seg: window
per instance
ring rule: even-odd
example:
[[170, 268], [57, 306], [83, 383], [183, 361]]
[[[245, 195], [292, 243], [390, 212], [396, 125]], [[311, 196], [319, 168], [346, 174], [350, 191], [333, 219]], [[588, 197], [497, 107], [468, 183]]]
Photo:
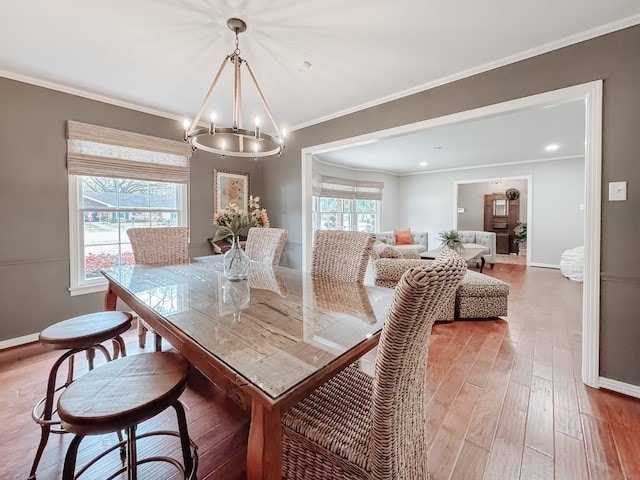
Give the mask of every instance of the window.
[[376, 232], [379, 222], [379, 218], [378, 214], [380, 201], [374, 200], [361, 200], [323, 197], [313, 196], [313, 227], [314, 231], [318, 229], [336, 229], [345, 230], [366, 231], [372, 233]]
[[177, 142], [68, 121], [68, 151], [70, 226], [70, 286], [71, 296], [104, 290], [106, 281], [100, 273], [100, 269], [133, 264], [133, 254], [126, 230], [132, 227], [186, 226], [188, 217], [188, 171], [187, 162], [191, 150], [185, 151], [182, 142]]
[[76, 276], [76, 287], [102, 285], [104, 281], [99, 269], [133, 263], [133, 254], [126, 230], [133, 227], [181, 226], [186, 224], [186, 186], [175, 183], [163, 183], [135, 180], [85, 176], [72, 176], [69, 180], [75, 182], [75, 196], [77, 228], [77, 238], [75, 244]]
[[382, 196], [383, 182], [353, 180], [314, 174], [313, 181], [313, 229], [333, 229], [376, 232], [380, 223], [379, 211]]

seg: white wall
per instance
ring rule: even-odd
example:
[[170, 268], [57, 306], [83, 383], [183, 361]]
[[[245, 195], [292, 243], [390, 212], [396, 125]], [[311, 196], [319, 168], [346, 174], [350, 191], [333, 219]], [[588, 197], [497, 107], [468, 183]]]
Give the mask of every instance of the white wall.
[[561, 252], [584, 244], [584, 211], [579, 210], [584, 201], [584, 159], [573, 159], [553, 161], [521, 164], [399, 177], [398, 188], [399, 224], [411, 226], [414, 230], [426, 230], [429, 235], [430, 248], [436, 248], [438, 244], [437, 238], [439, 232], [453, 228], [454, 181], [532, 175], [532, 218], [528, 219], [528, 248], [532, 251], [531, 263], [539, 265], [559, 265]]
[[495, 193], [504, 193], [507, 189], [514, 188], [520, 192], [519, 203], [519, 221], [523, 223], [527, 223], [527, 200], [528, 188], [526, 180], [503, 180], [498, 183], [486, 182], [470, 183], [458, 184], [458, 197], [457, 208], [463, 207], [465, 211], [457, 214], [457, 230], [484, 230], [484, 195]]
[[398, 177], [380, 172], [372, 172], [349, 169], [323, 163], [313, 159], [313, 171], [326, 175], [334, 176], [342, 178], [359, 180], [380, 181], [384, 183], [381, 216], [380, 218], [381, 224], [378, 230], [381, 231], [393, 230], [397, 227], [396, 223], [398, 211]]

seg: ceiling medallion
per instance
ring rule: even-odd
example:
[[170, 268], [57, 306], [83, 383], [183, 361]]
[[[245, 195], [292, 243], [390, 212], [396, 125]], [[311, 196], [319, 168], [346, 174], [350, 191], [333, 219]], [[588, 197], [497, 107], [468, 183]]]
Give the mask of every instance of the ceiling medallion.
[[[227, 27], [235, 33], [235, 50], [230, 54], [226, 56], [211, 85], [199, 111], [192, 122], [187, 119], [183, 120], [184, 132], [183, 140], [191, 144], [194, 150], [198, 149], [225, 156], [257, 158], [281, 154], [285, 146], [285, 130], [280, 130], [274, 119], [270, 109], [247, 61], [240, 57], [239, 40], [237, 36], [248, 28], [243, 20], [236, 18], [230, 18], [227, 22]], [[208, 127], [200, 127], [199, 122], [206, 109], [211, 98], [215, 87], [228, 63], [233, 64], [234, 76], [232, 106], [233, 117], [231, 127], [220, 127], [216, 125], [216, 114], [212, 111], [210, 115], [210, 122]], [[241, 68], [244, 64], [277, 136], [268, 135], [261, 131], [259, 117], [255, 117], [255, 126], [253, 130], [244, 129], [242, 123]]]

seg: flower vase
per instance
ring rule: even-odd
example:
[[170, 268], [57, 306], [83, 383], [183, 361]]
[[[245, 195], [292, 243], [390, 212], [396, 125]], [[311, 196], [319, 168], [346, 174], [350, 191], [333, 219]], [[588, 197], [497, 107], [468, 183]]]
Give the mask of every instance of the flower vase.
[[224, 273], [226, 278], [231, 281], [238, 281], [247, 279], [250, 269], [250, 259], [241, 247], [240, 244], [239, 236], [234, 236], [232, 242], [232, 247], [224, 254]]

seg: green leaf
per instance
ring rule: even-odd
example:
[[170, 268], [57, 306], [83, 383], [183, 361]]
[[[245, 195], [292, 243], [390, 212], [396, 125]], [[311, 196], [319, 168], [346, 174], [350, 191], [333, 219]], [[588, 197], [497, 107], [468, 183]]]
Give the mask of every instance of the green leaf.
[[463, 247], [462, 238], [457, 230], [453, 230], [449, 231], [445, 231], [440, 233], [438, 238], [441, 242], [441, 246], [450, 248], [456, 251], [460, 251]]
[[228, 227], [224, 226], [219, 226], [214, 236], [212, 241], [217, 241], [221, 240], [230, 236], [234, 236], [234, 234], [232, 230]]

